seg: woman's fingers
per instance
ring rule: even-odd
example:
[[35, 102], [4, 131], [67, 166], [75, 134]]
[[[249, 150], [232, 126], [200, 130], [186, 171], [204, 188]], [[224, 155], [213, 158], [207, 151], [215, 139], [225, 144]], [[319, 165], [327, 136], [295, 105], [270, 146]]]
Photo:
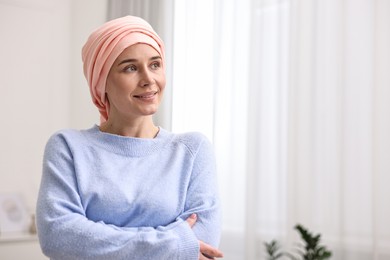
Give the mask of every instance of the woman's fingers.
[[190, 227], [192, 228], [196, 222], [197, 220], [197, 215], [194, 213], [190, 215], [186, 220]]
[[[219, 250], [206, 243], [202, 241], [199, 241], [200, 249], [200, 253], [199, 260], [204, 260], [213, 259], [216, 257], [223, 257], [223, 253]], [[186, 221], [191, 228], [194, 226], [197, 220], [197, 215], [194, 213], [193, 212], [186, 220]]]
[[[221, 251], [202, 241], [199, 241], [200, 246], [200, 250], [201, 254], [207, 258], [204, 259], [214, 259], [214, 257], [223, 257], [223, 253]], [[200, 259], [202, 259], [201, 257]]]
[[214, 257], [203, 255], [205, 254], [200, 253], [199, 260], [205, 260], [216, 259]]

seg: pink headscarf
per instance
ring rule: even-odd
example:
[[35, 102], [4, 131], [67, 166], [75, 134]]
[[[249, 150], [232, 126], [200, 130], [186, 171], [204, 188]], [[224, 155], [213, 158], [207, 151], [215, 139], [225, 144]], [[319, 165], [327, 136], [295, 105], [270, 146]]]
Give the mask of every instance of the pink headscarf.
[[108, 119], [109, 103], [105, 96], [106, 80], [111, 67], [118, 56], [128, 47], [137, 43], [144, 43], [153, 47], [161, 56], [164, 63], [164, 45], [161, 39], [153, 29], [149, 23], [139, 17], [131, 16], [127, 16], [112, 20], [104, 24], [92, 32], [82, 49], [82, 55], [84, 74], [88, 82], [93, 102], [99, 110], [101, 123]]

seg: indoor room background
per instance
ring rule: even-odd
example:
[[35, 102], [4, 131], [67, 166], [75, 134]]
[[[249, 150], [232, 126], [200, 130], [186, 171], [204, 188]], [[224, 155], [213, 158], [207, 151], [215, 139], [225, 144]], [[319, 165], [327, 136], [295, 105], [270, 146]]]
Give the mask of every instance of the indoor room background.
[[[109, 19], [129, 14], [141, 16], [150, 22], [166, 43], [167, 59], [167, 89], [162, 106], [155, 119], [160, 126], [174, 132], [199, 131], [207, 135], [214, 145], [217, 158], [219, 190], [223, 205], [223, 224], [221, 246], [227, 260], [254, 260], [267, 259], [264, 243], [277, 240], [285, 251], [293, 251], [300, 238], [294, 227], [299, 223], [315, 234], [321, 234], [321, 244], [332, 251], [332, 260], [386, 260], [390, 259], [390, 105], [390, 0], [0, 0], [0, 86], [1, 90], [0, 203], [7, 196], [20, 196], [27, 215], [33, 214], [40, 181], [43, 150], [48, 137], [61, 128], [88, 128], [99, 122], [99, 115], [92, 103], [82, 70], [81, 47], [92, 30]], [[0, 259], [44, 259], [35, 236], [21, 233], [11, 238], [5, 234], [5, 224], [0, 222]]]

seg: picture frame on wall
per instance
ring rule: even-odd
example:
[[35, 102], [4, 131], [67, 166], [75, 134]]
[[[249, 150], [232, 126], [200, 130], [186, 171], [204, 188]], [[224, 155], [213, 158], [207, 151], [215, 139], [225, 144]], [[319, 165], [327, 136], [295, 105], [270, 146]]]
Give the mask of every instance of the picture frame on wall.
[[13, 233], [24, 233], [29, 231], [30, 219], [26, 205], [21, 194], [15, 193], [0, 193], [0, 234]]

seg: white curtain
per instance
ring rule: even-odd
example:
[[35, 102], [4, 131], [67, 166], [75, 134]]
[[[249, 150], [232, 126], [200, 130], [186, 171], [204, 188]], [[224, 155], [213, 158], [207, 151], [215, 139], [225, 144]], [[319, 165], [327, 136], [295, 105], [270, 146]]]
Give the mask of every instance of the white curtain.
[[300, 239], [294, 227], [298, 222], [314, 233], [321, 233], [321, 243], [333, 252], [332, 260], [390, 260], [390, 199], [390, 63], [390, 0], [380, 0], [176, 0], [172, 6], [172, 83], [171, 110], [164, 114], [170, 124], [165, 126], [177, 132], [193, 130], [203, 131], [213, 141], [217, 156], [220, 189], [224, 214], [222, 246], [226, 260], [244, 260], [266, 259], [263, 242], [278, 239], [286, 250], [291, 251]]

